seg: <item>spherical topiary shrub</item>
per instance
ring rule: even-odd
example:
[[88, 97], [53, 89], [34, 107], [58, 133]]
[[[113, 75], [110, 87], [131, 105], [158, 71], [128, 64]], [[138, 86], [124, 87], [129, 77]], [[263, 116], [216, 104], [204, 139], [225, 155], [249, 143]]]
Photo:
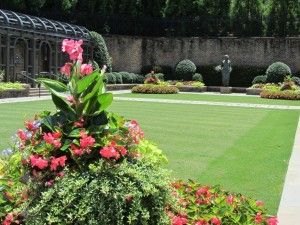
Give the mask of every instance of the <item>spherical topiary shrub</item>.
[[265, 75], [259, 75], [261, 76], [257, 76], [253, 79], [252, 83], [253, 85], [256, 84], [265, 84], [267, 80], [267, 76]]
[[137, 78], [136, 83], [141, 84], [143, 84], [145, 79], [146, 78], [142, 75], [137, 74]]
[[196, 81], [203, 82], [203, 78], [201, 74], [197, 73], [196, 72], [193, 76], [193, 81]]
[[196, 67], [194, 63], [191, 61], [187, 59], [180, 61], [177, 65], [175, 69], [175, 73], [178, 79], [188, 80], [192, 80], [192, 78], [196, 71]]
[[133, 79], [132, 74], [131, 74], [127, 72], [120, 72], [121, 76], [122, 76], [123, 84], [129, 84], [133, 83]]
[[291, 70], [288, 65], [285, 64], [281, 62], [276, 62], [269, 66], [269, 67], [266, 72], [267, 78], [267, 83], [276, 83], [283, 82], [285, 77], [289, 75], [291, 75]]
[[114, 74], [115, 73], [106, 73], [105, 76], [104, 81], [108, 84], [116, 84], [116, 78]]
[[93, 31], [91, 32], [90, 32], [92, 39], [94, 43], [93, 55], [95, 60], [101, 69], [105, 64], [107, 67], [107, 71], [110, 72], [112, 71], [112, 67], [111, 58], [108, 52], [108, 50], [105, 41], [101, 35], [98, 33]]
[[122, 75], [119, 73], [115, 72], [113, 73], [116, 79], [116, 84], [122, 84], [123, 83], [122, 79]]
[[296, 76], [292, 77], [292, 81], [298, 86], [300, 86], [300, 78], [298, 77], [294, 77]]

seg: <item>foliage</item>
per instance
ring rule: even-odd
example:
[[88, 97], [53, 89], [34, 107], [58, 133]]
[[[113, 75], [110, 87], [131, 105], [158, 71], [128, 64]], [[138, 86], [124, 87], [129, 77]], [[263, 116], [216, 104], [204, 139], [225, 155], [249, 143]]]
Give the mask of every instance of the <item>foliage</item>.
[[185, 80], [192, 80], [192, 78], [195, 73], [197, 68], [196, 68], [195, 64], [191, 61], [187, 59], [180, 61], [177, 65], [175, 69], [175, 71], [177, 78]]
[[20, 83], [13, 83], [9, 82], [1, 83], [0, 81], [0, 92], [3, 91], [13, 89], [18, 89], [16, 90], [24, 89], [23, 85]]
[[[66, 170], [63, 178], [56, 180], [55, 184], [50, 188], [44, 188], [42, 194], [35, 186], [32, 192], [40, 193], [27, 205], [30, 209], [27, 216], [26, 223], [31, 225], [48, 224], [87, 224], [94, 225], [98, 224], [109, 225], [113, 224], [117, 225], [138, 224], [166, 225], [170, 224], [168, 217], [164, 212], [165, 205], [169, 198], [168, 181], [166, 172], [146, 161], [125, 161], [118, 165], [110, 164], [101, 159], [98, 163], [89, 165], [89, 169], [83, 173], [79, 171], [74, 172]], [[66, 207], [72, 205], [77, 207]]]
[[151, 75], [147, 77], [146, 77], [144, 82], [145, 84], [149, 84], [158, 85], [160, 82], [159, 78], [157, 76]]
[[271, 64], [267, 70], [266, 72], [267, 78], [267, 82], [270, 83], [276, 83], [283, 82], [285, 77], [289, 75], [291, 75], [291, 70], [288, 65], [285, 64], [281, 62], [276, 62], [272, 64]]
[[155, 77], [160, 80], [163, 81], [164, 81], [164, 74], [162, 73], [155, 73], [154, 70], [152, 74], [152, 72], [146, 75], [145, 78], [154, 77]]
[[123, 82], [122, 75], [120, 73], [114, 72], [113, 73], [116, 79], [116, 84], [123, 84]]
[[117, 83], [116, 74], [114, 73], [107, 73], [103, 76], [105, 77], [103, 78], [105, 83], [110, 84], [115, 84]]
[[293, 75], [292, 80], [297, 86], [300, 86], [300, 78], [295, 76], [294, 77]]
[[5, 77], [5, 70], [1, 70], [0, 68], [0, 82], [3, 82]]
[[120, 73], [122, 77], [123, 83], [125, 84], [129, 84], [133, 83], [133, 77], [130, 73], [126, 72], [120, 72]]
[[[269, 216], [262, 201], [256, 201], [241, 194], [231, 193], [223, 190], [218, 186], [207, 186], [201, 185], [192, 181], [186, 183], [180, 181], [173, 184], [173, 187], [177, 190], [176, 195], [178, 203], [182, 207], [182, 211], [179, 215], [170, 212], [173, 224], [187, 224], [206, 225], [210, 224], [219, 225], [230, 225], [237, 224], [241, 225], [258, 224], [276, 225], [278, 221], [276, 217]], [[183, 223], [175, 223], [180, 220], [185, 222]]]
[[283, 91], [279, 90], [263, 90], [260, 95], [262, 98], [275, 99], [293, 100], [300, 100], [300, 92], [298, 89], [297, 91], [291, 90], [287, 90]]
[[139, 85], [132, 88], [132, 93], [136, 93], [151, 94], [176, 94], [179, 92], [178, 88], [171, 86], [154, 85], [150, 84], [147, 84], [143, 85]]
[[112, 64], [110, 55], [109, 55], [107, 47], [105, 41], [101, 35], [96, 32], [92, 31], [90, 33], [95, 45], [93, 51], [94, 59], [98, 64], [101, 68], [102, 67], [105, 65], [107, 66], [109, 72], [113, 71], [112, 70]]
[[267, 76], [265, 75], [258, 75], [260, 76], [256, 76], [253, 80], [252, 82], [253, 86], [255, 84], [265, 84], [267, 80]]
[[[179, 87], [184, 86], [188, 86], [197, 87], [202, 88], [200, 87], [205, 87], [205, 84], [203, 82], [197, 81], [185, 81], [183, 82], [175, 82], [175, 86]], [[173, 81], [172, 83], [174, 83]]]
[[194, 82], [195, 81], [203, 82], [203, 78], [201, 74], [199, 73], [195, 73], [192, 78]]

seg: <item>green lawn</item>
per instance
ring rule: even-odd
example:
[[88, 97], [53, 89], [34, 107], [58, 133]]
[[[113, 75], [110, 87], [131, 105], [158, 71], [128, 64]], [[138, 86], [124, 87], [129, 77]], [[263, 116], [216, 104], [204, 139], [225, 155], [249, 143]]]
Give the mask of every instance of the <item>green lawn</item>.
[[163, 94], [159, 95], [155, 94], [134, 94], [128, 93], [130, 94], [121, 94], [116, 96], [120, 97], [124, 97], [145, 98], [150, 98], [169, 99], [184, 100], [205, 101], [225, 102], [244, 103], [262, 104], [273, 105], [285, 105], [300, 106], [300, 101], [294, 100], [296, 101], [288, 100], [281, 100], [265, 99], [255, 96], [236, 96], [220, 95], [198, 94], [181, 94], [183, 93], [177, 94]]
[[[149, 103], [137, 102], [127, 102], [115, 101], [110, 110], [117, 112], [131, 119], [137, 119], [144, 130], [147, 138], [156, 142], [169, 158], [169, 168], [173, 170], [173, 174], [176, 178], [185, 179], [192, 178], [206, 184], [220, 184], [226, 189], [243, 193], [265, 201], [272, 214], [277, 212], [288, 163], [290, 156], [300, 111], [258, 109], [211, 106]], [[1, 124], [0, 133], [0, 148], [7, 147], [10, 137], [22, 124], [24, 119], [43, 109], [52, 110], [54, 106], [48, 101], [38, 101], [34, 102], [7, 104], [0, 104], [0, 120]]]

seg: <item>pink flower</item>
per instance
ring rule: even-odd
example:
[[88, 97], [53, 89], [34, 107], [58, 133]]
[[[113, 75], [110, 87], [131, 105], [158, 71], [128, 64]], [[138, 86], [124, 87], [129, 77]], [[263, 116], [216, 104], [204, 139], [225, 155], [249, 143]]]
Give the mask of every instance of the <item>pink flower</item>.
[[57, 132], [53, 133], [44, 133], [43, 138], [45, 141], [47, 143], [54, 146], [56, 148], [60, 148], [61, 146], [61, 144], [59, 138], [61, 137], [61, 133], [60, 132]]
[[52, 171], [56, 171], [58, 167], [59, 166], [64, 167], [65, 165], [65, 161], [66, 163], [67, 158], [66, 156], [62, 156], [58, 158], [52, 157], [51, 156], [51, 161], [50, 168]]
[[197, 225], [208, 225], [207, 221], [203, 219], [202, 219], [198, 221], [194, 224]]
[[81, 120], [74, 122], [74, 126], [80, 128], [84, 127], [84, 119], [82, 118], [79, 119]]
[[50, 180], [46, 182], [45, 185], [46, 187], [50, 187], [54, 184], [54, 180]]
[[180, 216], [176, 216], [172, 218], [172, 225], [186, 225], [188, 221], [187, 220], [185, 217]]
[[278, 220], [277, 217], [272, 217], [268, 219], [267, 220], [267, 224], [270, 225], [277, 225], [278, 224]]
[[71, 63], [67, 63], [62, 67], [60, 69], [60, 73], [65, 75], [69, 77], [71, 74], [71, 70], [72, 64]]
[[24, 131], [20, 129], [17, 131], [17, 135], [22, 141], [26, 141], [27, 140], [27, 136], [25, 132], [26, 131]]
[[210, 220], [212, 224], [217, 225], [221, 225], [221, 220], [216, 217], [212, 217], [214, 218], [210, 218], [212, 219]]
[[120, 155], [118, 151], [112, 146], [105, 146], [107, 147], [103, 147], [100, 151], [100, 153], [99, 151], [100, 155], [104, 158], [108, 158], [107, 159], [113, 158], [117, 160], [120, 158]]
[[264, 206], [264, 202], [262, 201], [256, 201], [256, 205], [259, 206]]
[[5, 219], [2, 224], [5, 225], [11, 225], [11, 224], [14, 220], [13, 214], [11, 213], [7, 214], [7, 216], [5, 218]]
[[81, 61], [82, 61], [82, 56], [83, 50], [81, 46], [83, 43], [83, 41], [82, 40], [76, 41], [74, 40], [64, 39], [62, 43], [62, 51], [68, 53], [70, 57], [70, 60]]
[[80, 147], [83, 149], [89, 148], [94, 146], [95, 142], [95, 139], [91, 136], [85, 136], [81, 138], [80, 141]]
[[93, 72], [93, 68], [91, 64], [82, 64], [81, 67], [80, 72], [82, 76], [90, 74]]
[[74, 155], [78, 156], [82, 156], [84, 152], [84, 150], [73, 144], [71, 144], [71, 149], [74, 154]]
[[30, 162], [32, 167], [36, 167], [42, 170], [42, 169], [46, 169], [44, 168], [48, 167], [48, 161], [39, 156], [35, 155], [31, 155], [33, 156], [30, 156]]
[[230, 205], [232, 205], [234, 201], [234, 196], [231, 195], [227, 197], [226, 202]]
[[75, 100], [73, 96], [67, 96], [66, 99], [69, 103], [74, 104], [75, 102]]
[[127, 153], [127, 151], [125, 147], [123, 146], [116, 146], [117, 150], [121, 153], [122, 156], [125, 156]]
[[262, 223], [263, 218], [262, 217], [260, 212], [256, 214], [255, 219], [254, 218], [255, 223], [259, 224]]
[[208, 197], [209, 196], [210, 198], [210, 193], [208, 188], [206, 187], [202, 187], [198, 189], [196, 193], [197, 198], [198, 197], [203, 196], [207, 196]]

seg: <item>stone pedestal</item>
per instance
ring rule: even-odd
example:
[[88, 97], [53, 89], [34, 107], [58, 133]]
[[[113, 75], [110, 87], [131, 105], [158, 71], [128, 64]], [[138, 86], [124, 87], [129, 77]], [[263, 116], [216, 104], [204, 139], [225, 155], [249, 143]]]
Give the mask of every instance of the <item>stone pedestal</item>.
[[231, 94], [232, 92], [232, 87], [220, 87], [220, 93], [223, 94]]

